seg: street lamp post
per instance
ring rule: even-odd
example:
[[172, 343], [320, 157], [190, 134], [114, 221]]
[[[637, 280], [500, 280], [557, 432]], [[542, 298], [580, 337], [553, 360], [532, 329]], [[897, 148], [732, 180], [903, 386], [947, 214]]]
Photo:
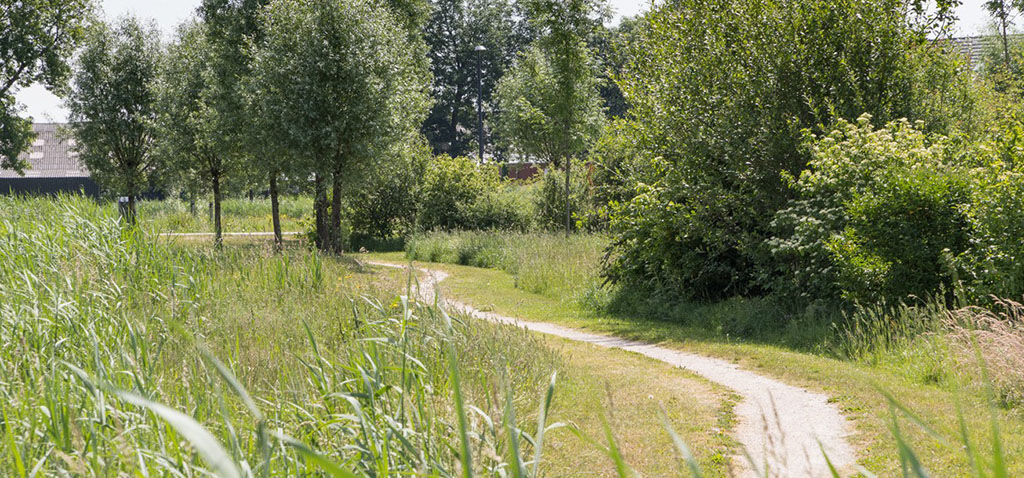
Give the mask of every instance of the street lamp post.
[[483, 91], [482, 82], [482, 55], [486, 48], [479, 44], [475, 49], [477, 57], [477, 75], [478, 91], [477, 102], [478, 124], [478, 135], [479, 161], [482, 165], [484, 161], [484, 136], [483, 123], [482, 100]]

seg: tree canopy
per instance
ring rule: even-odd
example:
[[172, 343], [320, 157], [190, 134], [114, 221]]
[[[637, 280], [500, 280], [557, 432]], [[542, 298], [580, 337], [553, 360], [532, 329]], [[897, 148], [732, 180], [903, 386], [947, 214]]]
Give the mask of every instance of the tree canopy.
[[807, 151], [802, 146], [804, 129], [816, 130], [841, 118], [852, 120], [868, 112], [880, 123], [905, 117], [922, 121], [929, 132], [970, 128], [972, 108], [969, 80], [958, 62], [929, 44], [907, 13], [913, 5], [905, 0], [859, 0], [840, 2], [821, 0], [762, 1], [732, 0], [669, 0], [646, 16], [636, 31], [629, 52], [631, 59], [620, 79], [636, 127], [628, 129], [648, 160], [640, 181], [626, 182], [630, 201], [620, 204], [612, 222], [617, 238], [616, 259], [608, 273], [615, 278], [642, 282], [663, 290], [696, 298], [760, 293], [772, 274], [771, 260], [763, 243], [771, 236], [771, 220], [792, 196], [782, 174], [798, 175], [807, 166]]
[[270, 131], [274, 139], [294, 157], [308, 162], [306, 172], [334, 178], [333, 222], [340, 222], [341, 192], [345, 169], [357, 162], [370, 160], [375, 151], [382, 151], [419, 126], [429, 105], [427, 90], [430, 74], [414, 55], [420, 50], [390, 11], [369, 0], [279, 0], [269, 5], [265, 15], [266, 40], [256, 53], [254, 60], [251, 93], [256, 107], [274, 127]]
[[18, 155], [26, 150], [34, 138], [31, 126], [31, 120], [19, 117], [21, 107], [16, 103], [15, 96], [19, 89], [37, 83], [59, 93], [65, 90], [70, 73], [70, 68], [67, 61], [84, 36], [86, 23], [92, 15], [92, 2], [88, 0], [24, 0], [15, 2], [6, 2], [0, 8], [0, 168], [22, 172], [27, 165], [19, 161]]
[[66, 103], [70, 111], [71, 126], [80, 158], [100, 184], [109, 192], [128, 196], [132, 202], [150, 187], [150, 180], [159, 168], [158, 157], [153, 154], [153, 134], [157, 119], [157, 85], [162, 54], [159, 31], [154, 22], [146, 24], [133, 17], [123, 17], [110, 26], [100, 22], [91, 27], [87, 35], [84, 48], [77, 59], [73, 85]]

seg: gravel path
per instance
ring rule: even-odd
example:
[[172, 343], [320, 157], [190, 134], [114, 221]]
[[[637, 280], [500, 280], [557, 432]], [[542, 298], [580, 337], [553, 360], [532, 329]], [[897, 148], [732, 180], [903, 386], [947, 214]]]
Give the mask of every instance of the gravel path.
[[[445, 301], [448, 306], [492, 322], [512, 324], [533, 331], [600, 346], [627, 350], [683, 368], [737, 392], [743, 398], [734, 410], [740, 422], [733, 436], [745, 449], [747, 457], [736, 458], [734, 468], [739, 477], [815, 478], [832, 476], [825, 455], [844, 477], [853, 474], [857, 456], [846, 439], [854, 429], [827, 396], [783, 383], [743, 369], [730, 362], [641, 342], [603, 335], [588, 333], [548, 323], [530, 322], [476, 309], [469, 305], [450, 299]], [[435, 293], [440, 296], [439, 283], [448, 276], [442, 271], [420, 269], [427, 277], [420, 282], [420, 296], [425, 300], [433, 301]], [[369, 263], [378, 266], [405, 269], [398, 265], [382, 263]]]

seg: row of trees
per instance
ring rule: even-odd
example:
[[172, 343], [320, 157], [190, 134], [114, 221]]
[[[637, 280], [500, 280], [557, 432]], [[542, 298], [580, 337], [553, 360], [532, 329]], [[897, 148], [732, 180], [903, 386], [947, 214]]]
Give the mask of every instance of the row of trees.
[[[37, 16], [38, 29], [21, 33], [20, 42], [34, 47], [51, 35], [64, 43], [34, 53], [25, 63], [39, 71], [3, 72], [21, 86], [43, 80], [65, 95], [81, 159], [107, 191], [129, 197], [128, 220], [135, 221], [135, 199], [152, 188], [173, 185], [192, 198], [210, 193], [218, 244], [222, 233], [220, 205], [229, 183], [269, 187], [278, 241], [277, 198], [282, 180], [304, 187], [311, 182], [315, 198], [317, 242], [322, 249], [340, 250], [344, 187], [350, 178], [385, 170], [381, 163], [425, 139], [435, 153], [465, 154], [473, 145], [477, 126], [471, 109], [475, 99], [500, 112], [493, 124], [500, 150], [570, 168], [571, 159], [585, 153], [602, 131], [608, 102], [623, 104], [617, 86], [603, 80], [613, 57], [604, 0], [314, 0], [203, 0], [195, 19], [182, 24], [167, 45], [155, 25], [129, 16], [110, 23], [95, 21], [88, 1], [60, 0], [22, 14]], [[5, 157], [16, 158], [31, 136], [27, 122], [8, 111], [3, 131]], [[482, 89], [475, 88], [477, 59], [483, 63]], [[71, 72], [66, 58], [80, 45]], [[571, 213], [566, 210], [566, 229], [571, 227]], [[23, 168], [11, 160], [4, 167]], [[13, 94], [2, 96], [13, 106]], [[475, 53], [477, 43], [487, 48]]]

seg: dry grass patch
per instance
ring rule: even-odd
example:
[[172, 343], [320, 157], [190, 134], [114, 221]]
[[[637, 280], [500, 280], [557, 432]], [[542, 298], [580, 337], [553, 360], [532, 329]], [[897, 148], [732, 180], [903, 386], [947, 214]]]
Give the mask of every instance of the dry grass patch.
[[951, 312], [944, 323], [953, 357], [959, 365], [956, 370], [973, 371], [968, 374], [960, 374], [961, 378], [973, 382], [977, 386], [984, 386], [984, 378], [974, 371], [984, 370], [1000, 402], [1007, 406], [1016, 406], [1024, 404], [1024, 305], [1010, 300], [996, 299], [991, 308], [970, 307]]

